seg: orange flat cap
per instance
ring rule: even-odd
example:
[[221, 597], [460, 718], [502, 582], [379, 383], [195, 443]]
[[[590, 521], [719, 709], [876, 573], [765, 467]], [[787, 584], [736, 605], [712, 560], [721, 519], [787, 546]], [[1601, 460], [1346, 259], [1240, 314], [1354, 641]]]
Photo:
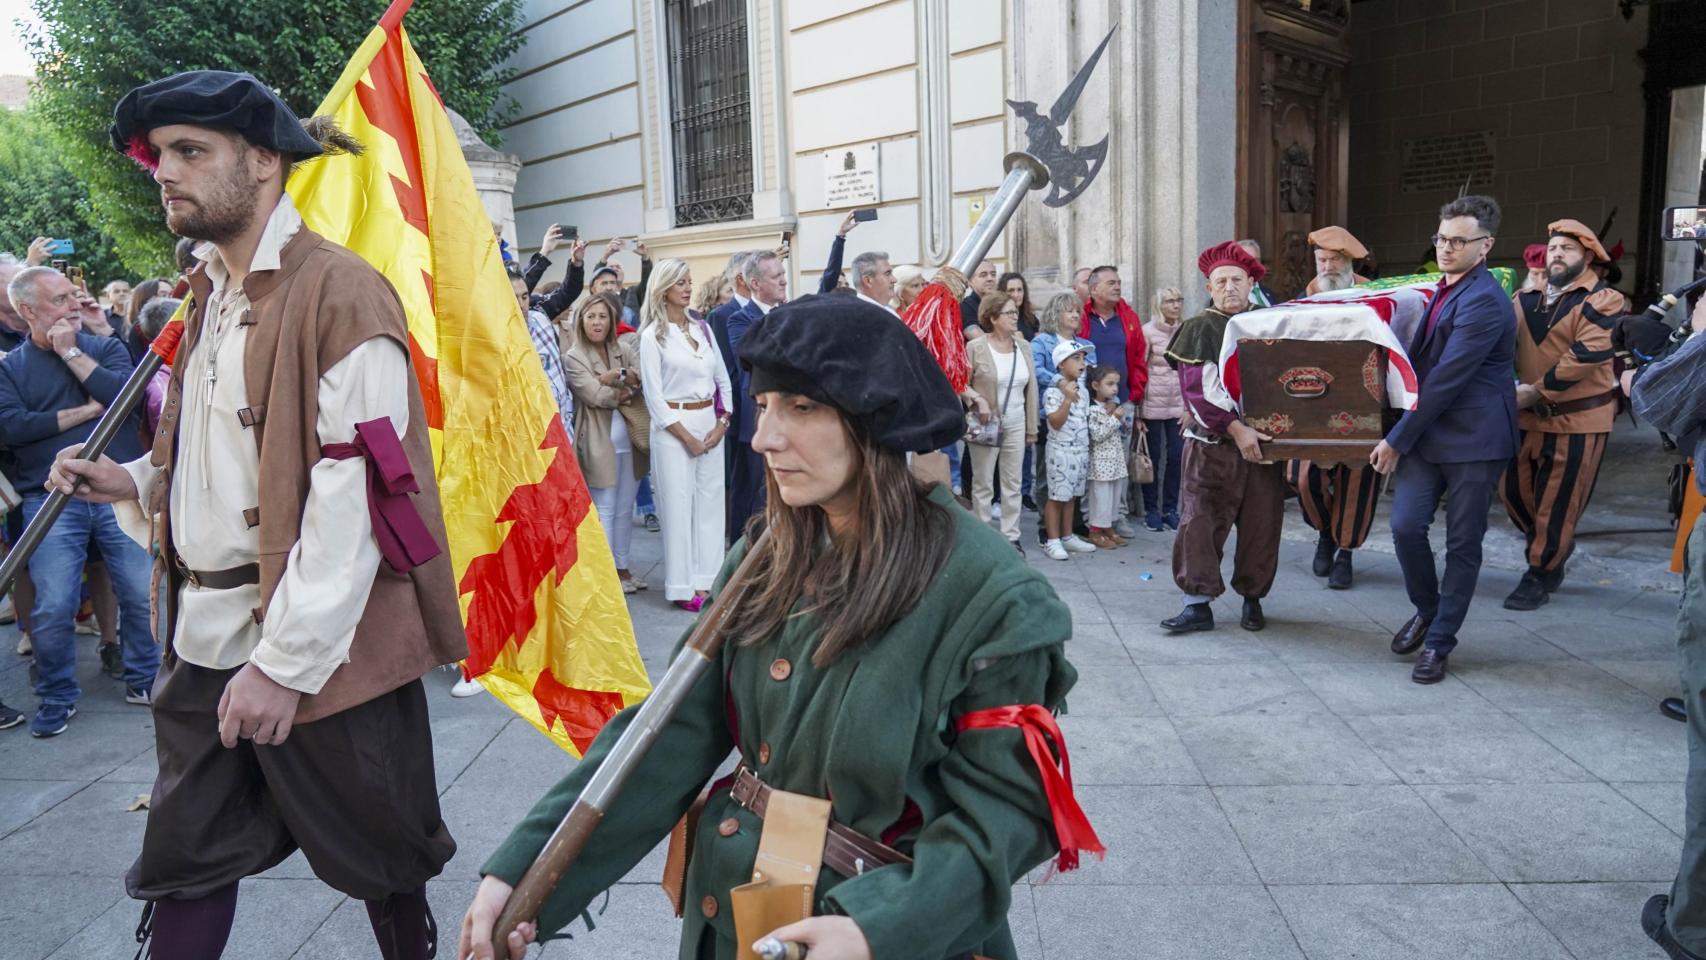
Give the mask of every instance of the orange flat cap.
[[1610, 262], [1610, 257], [1594, 232], [1581, 222], [1573, 219], [1562, 219], [1548, 224], [1548, 236], [1566, 236], [1578, 241], [1589, 251], [1593, 260], [1601, 262]]
[[1327, 226], [1312, 232], [1307, 237], [1307, 241], [1313, 246], [1343, 253], [1355, 260], [1368, 256], [1368, 249], [1347, 230], [1338, 226]]

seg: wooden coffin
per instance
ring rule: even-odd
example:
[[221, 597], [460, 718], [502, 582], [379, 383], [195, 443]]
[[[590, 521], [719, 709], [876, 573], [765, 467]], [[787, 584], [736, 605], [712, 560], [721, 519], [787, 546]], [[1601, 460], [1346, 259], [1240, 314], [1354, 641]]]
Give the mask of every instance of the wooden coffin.
[[1388, 427], [1385, 350], [1369, 341], [1321, 341], [1294, 339], [1244, 339], [1238, 344], [1238, 365], [1246, 423], [1275, 439], [1262, 445], [1265, 460], [1306, 459], [1323, 463], [1365, 463]]

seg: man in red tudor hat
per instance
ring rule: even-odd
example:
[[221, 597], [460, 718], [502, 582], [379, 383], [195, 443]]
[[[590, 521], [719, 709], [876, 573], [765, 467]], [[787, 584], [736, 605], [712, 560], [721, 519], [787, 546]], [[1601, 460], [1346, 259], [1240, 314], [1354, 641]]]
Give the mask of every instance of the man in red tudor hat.
[[1523, 256], [1526, 269], [1525, 277], [1520, 289], [1513, 296], [1513, 301], [1525, 292], [1545, 289], [1547, 282], [1547, 244], [1531, 244], [1524, 248]]
[[1228, 318], [1250, 308], [1251, 291], [1265, 272], [1260, 262], [1239, 244], [1228, 242], [1206, 249], [1198, 259], [1213, 306], [1182, 324], [1172, 338], [1165, 356], [1179, 372], [1185, 407], [1181, 491], [1181, 518], [1173, 549], [1173, 578], [1185, 596], [1183, 612], [1160, 623], [1171, 633], [1214, 629], [1210, 602], [1226, 591], [1221, 569], [1227, 535], [1235, 524], [1238, 530], [1231, 587], [1244, 598], [1240, 623], [1246, 630], [1262, 630], [1266, 621], [1260, 603], [1275, 579], [1283, 518], [1284, 484], [1281, 465], [1264, 463], [1260, 443], [1272, 439], [1244, 423], [1239, 416], [1204, 399], [1204, 377], [1216, 377]]
[[421, 960], [434, 954], [436, 934], [424, 888], [456, 851], [439, 811], [423, 673], [466, 655], [466, 641], [445, 540], [420, 390], [410, 370], [404, 310], [389, 282], [358, 256], [306, 227], [283, 186], [291, 166], [335, 149], [361, 148], [325, 121], [301, 122], [269, 88], [248, 74], [194, 70], [136, 88], [115, 108], [112, 142], [154, 173], [171, 231], [201, 241], [189, 280], [192, 298], [152, 454], [125, 464], [77, 459], [78, 447], [61, 452], [48, 484], [86, 499], [110, 503], [131, 536], [154, 538], [156, 604], [165, 606], [164, 658], [152, 696], [158, 765], [141, 852], [125, 878], [129, 895], [147, 902], [137, 934], [156, 960], [213, 960], [225, 951], [242, 879], [271, 869], [300, 848], [317, 878], [365, 903], [383, 960]]

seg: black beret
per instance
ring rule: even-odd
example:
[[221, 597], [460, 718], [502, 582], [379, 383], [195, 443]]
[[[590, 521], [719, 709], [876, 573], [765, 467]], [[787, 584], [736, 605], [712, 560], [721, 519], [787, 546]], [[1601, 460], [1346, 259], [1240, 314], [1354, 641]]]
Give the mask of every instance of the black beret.
[[278, 96], [250, 74], [210, 70], [183, 72], [130, 90], [115, 107], [110, 136], [115, 148], [151, 168], [159, 163], [157, 153], [147, 142], [148, 131], [162, 126], [185, 124], [233, 130], [253, 144], [300, 158], [320, 156], [324, 148], [304, 130], [300, 120]]
[[750, 371], [753, 394], [776, 391], [805, 395], [836, 408], [866, 424], [878, 445], [905, 452], [933, 452], [962, 437], [965, 431], [963, 407], [937, 362], [904, 323], [882, 308], [860, 299], [813, 294], [779, 306], [753, 325], [739, 342], [739, 362]]

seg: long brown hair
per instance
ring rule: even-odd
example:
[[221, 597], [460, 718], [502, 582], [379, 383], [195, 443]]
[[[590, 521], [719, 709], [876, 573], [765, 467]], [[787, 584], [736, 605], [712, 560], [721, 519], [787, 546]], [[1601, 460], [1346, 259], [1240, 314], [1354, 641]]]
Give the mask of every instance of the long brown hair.
[[840, 537], [832, 537], [826, 513], [818, 506], [791, 508], [784, 503], [773, 475], [766, 471], [767, 505], [762, 519], [749, 524], [750, 543], [762, 525], [770, 531], [767, 547], [755, 560], [751, 580], [756, 585], [754, 595], [731, 614], [729, 629], [743, 647], [760, 643], [781, 633], [800, 599], [810, 593], [809, 604], [801, 613], [816, 615], [823, 629], [811, 662], [825, 668], [847, 650], [881, 635], [914, 609], [946, 561], [952, 548], [952, 517], [946, 509], [928, 499], [928, 488], [910, 473], [903, 454], [876, 445], [867, 429], [843, 415], [840, 422], [855, 450], [856, 512], [853, 528]]

